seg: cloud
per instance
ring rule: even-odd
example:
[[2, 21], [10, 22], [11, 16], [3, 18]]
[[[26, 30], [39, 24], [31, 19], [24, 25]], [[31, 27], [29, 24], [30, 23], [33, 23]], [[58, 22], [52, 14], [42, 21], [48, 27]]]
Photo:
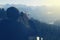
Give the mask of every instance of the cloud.
[[22, 4], [30, 6], [38, 6], [42, 5], [51, 6], [60, 6], [60, 0], [0, 0], [0, 4]]
[[44, 3], [47, 4], [45, 2], [49, 0], [0, 0], [0, 4], [21, 4], [32, 5], [39, 5], [43, 3], [44, 5]]
[[41, 0], [0, 0], [0, 4], [24, 4], [29, 6], [32, 5], [32, 6], [36, 5], [40, 5], [41, 4]]

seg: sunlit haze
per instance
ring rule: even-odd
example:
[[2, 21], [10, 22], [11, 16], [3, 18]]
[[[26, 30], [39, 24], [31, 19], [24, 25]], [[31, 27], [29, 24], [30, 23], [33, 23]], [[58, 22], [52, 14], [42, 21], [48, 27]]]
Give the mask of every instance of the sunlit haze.
[[0, 0], [0, 4], [22, 4], [30, 6], [39, 6], [43, 5], [50, 6], [60, 6], [60, 0]]

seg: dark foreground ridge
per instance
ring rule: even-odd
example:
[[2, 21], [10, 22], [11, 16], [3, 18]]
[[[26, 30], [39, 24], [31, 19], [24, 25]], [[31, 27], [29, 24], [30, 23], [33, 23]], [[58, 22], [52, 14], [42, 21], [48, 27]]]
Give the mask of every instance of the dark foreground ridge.
[[44, 40], [60, 40], [60, 27], [58, 26], [46, 24], [34, 19], [29, 19], [27, 15], [25, 13], [21, 12], [19, 12], [19, 10], [14, 7], [12, 7], [8, 8], [5, 12], [4, 8], [0, 9], [0, 40], [30, 40], [29, 37], [35, 37], [40, 36], [38, 37], [43, 37]]

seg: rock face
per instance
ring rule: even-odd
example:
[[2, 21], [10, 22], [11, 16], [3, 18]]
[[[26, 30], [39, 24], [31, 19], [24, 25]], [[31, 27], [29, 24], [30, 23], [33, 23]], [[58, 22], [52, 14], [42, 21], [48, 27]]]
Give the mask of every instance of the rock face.
[[19, 21], [25, 25], [27, 27], [29, 27], [29, 19], [26, 13], [21, 12], [20, 14]]

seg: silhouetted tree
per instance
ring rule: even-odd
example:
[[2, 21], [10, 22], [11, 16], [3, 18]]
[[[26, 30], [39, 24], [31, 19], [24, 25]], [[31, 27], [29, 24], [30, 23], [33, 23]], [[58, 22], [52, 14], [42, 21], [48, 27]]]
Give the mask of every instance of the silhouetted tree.
[[0, 29], [0, 33], [1, 31], [0, 36], [0, 40], [23, 40], [27, 39], [25, 34], [24, 33], [23, 29], [24, 25], [22, 23], [18, 23], [17, 18], [18, 20], [19, 15], [19, 11], [14, 7], [9, 7], [11, 8], [8, 8], [6, 12], [7, 14], [8, 19], [2, 21], [0, 25], [1, 26]]
[[6, 18], [6, 13], [4, 9], [5, 8], [0, 8], [0, 22]]
[[19, 16], [19, 12], [16, 8], [12, 7], [11, 7], [7, 9], [7, 15], [8, 19], [12, 21], [15, 20], [16, 21], [17, 20]]
[[1, 16], [1, 7], [0, 10], [0, 22], [2, 17]]
[[4, 9], [3, 7], [1, 10], [1, 15], [3, 19], [5, 19], [7, 15], [5, 10]]

